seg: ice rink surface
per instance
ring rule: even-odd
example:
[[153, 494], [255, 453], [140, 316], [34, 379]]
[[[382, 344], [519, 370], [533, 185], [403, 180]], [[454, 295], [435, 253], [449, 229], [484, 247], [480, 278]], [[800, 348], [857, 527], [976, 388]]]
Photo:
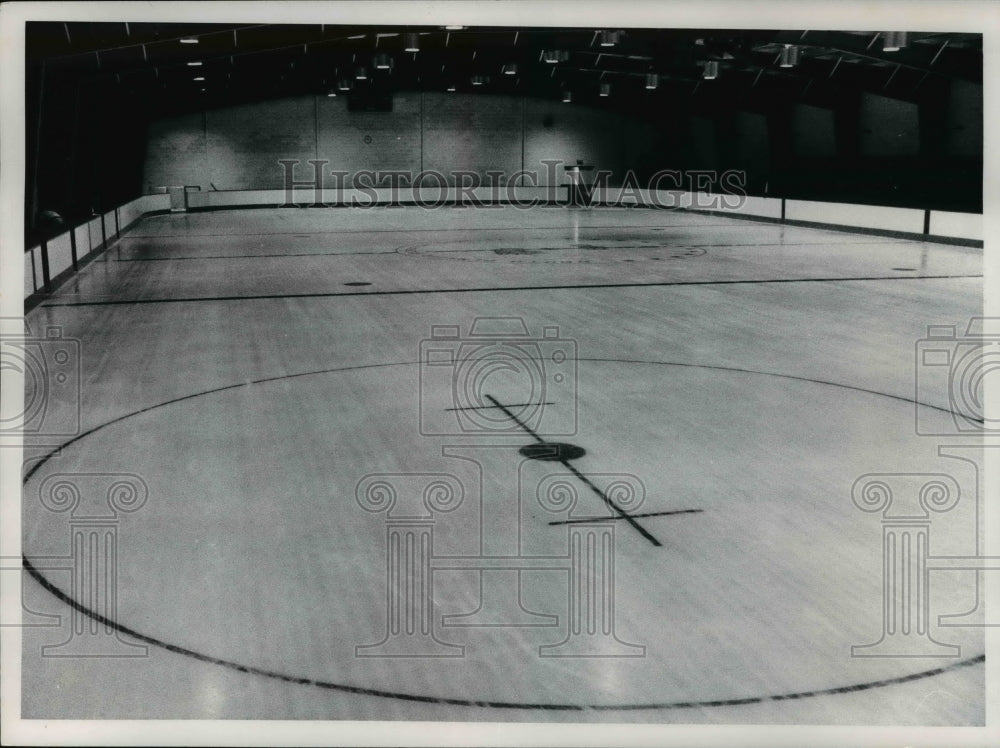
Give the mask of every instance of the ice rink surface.
[[[956, 422], [948, 377], [921, 357], [930, 325], [956, 325], [955, 351], [971, 319], [982, 316], [982, 249], [677, 211], [506, 206], [497, 208], [256, 209], [149, 216], [26, 316], [33, 333], [54, 326], [79, 343], [80, 429], [59, 451], [40, 449], [26, 461], [24, 499], [25, 604], [40, 625], [23, 629], [24, 718], [426, 720], [898, 725], [983, 725], [984, 642], [976, 573], [933, 560], [974, 555], [979, 547], [982, 446]], [[125, 503], [109, 513], [83, 504], [117, 490]], [[523, 447], [580, 448], [532, 460]], [[80, 645], [113, 657], [60, 657]], [[84, 497], [69, 512], [64, 484]], [[944, 476], [916, 503], [928, 476]], [[882, 508], [881, 484], [899, 504]]]

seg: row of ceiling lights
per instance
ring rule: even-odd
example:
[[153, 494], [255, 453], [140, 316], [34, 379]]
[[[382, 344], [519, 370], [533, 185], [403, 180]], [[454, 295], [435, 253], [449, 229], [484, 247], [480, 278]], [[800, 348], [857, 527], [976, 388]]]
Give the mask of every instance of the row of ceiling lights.
[[[336, 97], [340, 93], [345, 93], [351, 91], [353, 87], [352, 80], [344, 78], [338, 81], [337, 87], [328, 91], [327, 97]], [[659, 83], [659, 75], [655, 73], [647, 73], [645, 77], [645, 89], [650, 90], [657, 90]], [[477, 87], [490, 83], [490, 76], [482, 75], [475, 75], [470, 78], [470, 84]], [[600, 97], [608, 97], [611, 93], [611, 83], [601, 83], [598, 88]], [[564, 90], [563, 95], [563, 101], [567, 103], [572, 101], [572, 91]], [[453, 83], [447, 86], [446, 91], [451, 92], [457, 91], [457, 85]], [[362, 69], [356, 80], [363, 80], [367, 78]]]
[[[884, 32], [883, 52], [895, 52], [908, 45], [908, 32]], [[792, 68], [799, 64], [800, 46], [785, 44], [780, 52], [779, 67]], [[564, 50], [543, 50], [540, 58], [551, 65], [567, 61], [570, 54]], [[614, 47], [620, 40], [622, 31], [597, 31], [600, 47]], [[705, 63], [702, 76], [704, 80], [716, 80], [719, 74], [719, 64], [717, 60], [710, 60]], [[381, 70], [392, 69], [394, 62], [389, 54], [379, 53], [374, 56], [374, 68]], [[404, 48], [406, 52], [419, 52], [419, 33], [406, 33]], [[656, 90], [659, 82], [658, 73], [646, 73], [645, 89]], [[338, 82], [337, 89], [329, 91], [328, 96], [336, 96], [338, 91], [345, 92], [351, 89], [351, 80], [343, 79]], [[513, 76], [518, 73], [518, 64], [510, 63], [502, 66], [501, 74]], [[489, 82], [489, 76], [475, 75], [471, 79], [472, 86], [481, 86]], [[368, 80], [367, 70], [364, 66], [356, 68], [355, 80]], [[610, 83], [601, 83], [599, 91], [601, 97], [610, 96]], [[195, 44], [199, 41], [197, 37], [185, 37], [178, 40], [184, 44]], [[562, 98], [568, 104], [572, 99], [572, 93], [567, 91]], [[198, 67], [203, 63], [199, 61], [188, 61], [187, 66]], [[205, 76], [197, 76], [192, 79], [196, 82], [205, 82]], [[461, 30], [462, 26], [445, 26], [449, 30]], [[457, 89], [453, 83], [446, 89], [453, 92]]]
[[[567, 61], [569, 57], [569, 52], [562, 50], [543, 50], [541, 57], [546, 63], [555, 64]], [[373, 63], [376, 70], [391, 70], [394, 66], [394, 60], [391, 55], [384, 53], [374, 54]], [[419, 52], [419, 35], [415, 33], [406, 34], [405, 52]], [[510, 63], [501, 66], [501, 74], [511, 76], [517, 75], [519, 66], [515, 63]], [[367, 68], [359, 65], [355, 70], [355, 80], [368, 80]], [[487, 76], [472, 76], [472, 85], [482, 85], [490, 80]], [[342, 91], [350, 90], [350, 81], [345, 79], [338, 82], [338, 89]], [[200, 61], [190, 61], [185, 64], [191, 67], [199, 67], [204, 64]], [[182, 38], [180, 43], [198, 43], [197, 38]], [[205, 81], [205, 76], [198, 76], [192, 79], [197, 82]], [[331, 91], [329, 95], [335, 96], [337, 92]], [[454, 85], [447, 90], [455, 90]]]
[[[883, 51], [888, 52], [898, 51], [908, 45], [908, 32], [883, 32]], [[779, 62], [779, 68], [793, 68], [799, 65], [801, 47], [786, 43], [780, 51]], [[702, 77], [706, 80], [713, 80], [718, 77], [719, 71], [718, 61], [710, 60], [705, 65]]]
[[[623, 31], [616, 31], [603, 30], [597, 32], [599, 36], [599, 45], [605, 47], [613, 47], [618, 43], [623, 35]], [[404, 52], [420, 52], [419, 33], [409, 32], [404, 34]], [[196, 37], [183, 37], [178, 40], [181, 44], [198, 44], [200, 40]], [[463, 30], [465, 26], [455, 25], [443, 26], [446, 31]], [[565, 53], [555, 51], [544, 53], [548, 55], [560, 55]], [[558, 62], [562, 59], [551, 59], [547, 57], [545, 62]]]
[[[888, 52], [898, 51], [908, 45], [908, 33], [895, 31], [882, 32], [883, 40], [883, 51]], [[603, 47], [615, 47], [619, 42], [624, 32], [617, 30], [601, 30], [597, 32], [599, 45]], [[412, 32], [404, 34], [404, 52], [420, 52], [419, 34]], [[559, 50], [546, 50], [541, 54], [546, 63], [556, 63], [565, 61], [568, 57], [568, 52]], [[183, 37], [178, 40], [183, 44], [199, 44], [199, 37]], [[461, 30], [466, 27], [456, 25], [443, 26], [444, 30]], [[798, 49], [793, 45], [785, 45], [785, 49]], [[783, 58], [782, 67], [789, 67], [793, 65], [786, 65]]]

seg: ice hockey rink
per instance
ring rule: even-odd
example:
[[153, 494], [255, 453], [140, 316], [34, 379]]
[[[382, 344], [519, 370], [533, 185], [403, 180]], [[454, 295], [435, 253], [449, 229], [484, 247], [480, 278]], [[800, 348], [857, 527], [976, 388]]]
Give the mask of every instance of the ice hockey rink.
[[[883, 526], [893, 515], [860, 510], [871, 497], [857, 480], [876, 473], [943, 473], [961, 481], [962, 501], [927, 523], [932, 555], [967, 556], [976, 550], [976, 441], [956, 434], [951, 455], [914, 429], [954, 430], [946, 389], [914, 391], [914, 355], [930, 324], [969, 320], [983, 307], [981, 249], [791, 226], [700, 213], [634, 208], [414, 208], [241, 210], [147, 216], [27, 316], [33, 330], [55, 327], [78, 342], [85, 390], [79, 434], [53, 455], [27, 462], [24, 500], [25, 607], [41, 614], [24, 636], [24, 716], [81, 719], [273, 719], [973, 725], [984, 722], [984, 648], [975, 572], [941, 569], [908, 594], [927, 594], [924, 622], [883, 619]], [[65, 562], [79, 506], [67, 517], [66, 475], [119, 476], [123, 496], [110, 541], [76, 540], [76, 554], [117, 549], [116, 600], [75, 588]], [[520, 451], [541, 441], [583, 448], [562, 461], [533, 459]], [[863, 656], [894, 624], [899, 657]], [[81, 643], [121, 657], [58, 657]], [[82, 633], [40, 625], [75, 615]], [[570, 544], [597, 565], [574, 573]], [[486, 347], [482, 359], [460, 352], [462, 345]]]

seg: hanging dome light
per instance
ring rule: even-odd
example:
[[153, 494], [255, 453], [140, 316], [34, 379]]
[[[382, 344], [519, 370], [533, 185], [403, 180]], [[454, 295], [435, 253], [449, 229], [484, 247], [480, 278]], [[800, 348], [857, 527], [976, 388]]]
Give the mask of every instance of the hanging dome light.
[[562, 95], [562, 103], [572, 103], [572, 91], [564, 91]]
[[603, 30], [599, 32], [599, 44], [603, 47], [614, 47], [619, 41], [621, 32], [617, 31]]
[[357, 67], [355, 71], [355, 78], [358, 80], [366, 80], [368, 76], [367, 77], [367, 72], [366, 68], [362, 67]]
[[786, 45], [781, 49], [780, 60], [780, 67], [785, 68], [792, 68], [797, 66], [799, 62], [800, 48], [795, 45]]
[[884, 38], [883, 51], [888, 52], [892, 52], [897, 51], [908, 46], [908, 32], [884, 32]]
[[516, 75], [518, 70], [517, 64], [507, 64], [502, 66], [502, 70], [503, 74], [508, 75]]
[[719, 69], [718, 61], [710, 60], [705, 65], [703, 76], [704, 80], [713, 80], [718, 77]]
[[659, 79], [658, 74], [654, 73], [647, 73], [645, 80], [645, 88], [649, 90], [654, 90], [658, 87]]
[[418, 52], [420, 48], [419, 45], [419, 34], [415, 33], [407, 33], [405, 36], [405, 45], [404, 50], [407, 52]]
[[611, 88], [611, 83], [601, 83], [599, 92], [601, 97], [606, 97], [610, 96]]
[[338, 81], [338, 89], [343, 92], [350, 91], [352, 86], [350, 79], [342, 79]]
[[390, 55], [383, 53], [375, 55], [374, 62], [375, 69], [384, 70], [392, 68], [392, 59]]

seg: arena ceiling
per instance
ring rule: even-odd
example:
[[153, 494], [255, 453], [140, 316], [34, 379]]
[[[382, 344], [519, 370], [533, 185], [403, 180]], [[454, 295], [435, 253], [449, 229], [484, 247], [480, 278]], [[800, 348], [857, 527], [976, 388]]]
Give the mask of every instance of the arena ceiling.
[[343, 26], [339, 25], [251, 25], [54, 22], [31, 22], [27, 28], [28, 87], [43, 79], [46, 90], [95, 85], [126, 103], [154, 111], [188, 111], [248, 101], [307, 94], [345, 95], [362, 105], [405, 90], [474, 91], [571, 99], [576, 102], [653, 112], [682, 96], [701, 106], [767, 107], [776, 101], [820, 104], [834, 101], [845, 92], [864, 91], [917, 102], [953, 79], [981, 83], [983, 74], [982, 35], [909, 31], [898, 49], [892, 49], [896, 33], [884, 31], [548, 28]]

